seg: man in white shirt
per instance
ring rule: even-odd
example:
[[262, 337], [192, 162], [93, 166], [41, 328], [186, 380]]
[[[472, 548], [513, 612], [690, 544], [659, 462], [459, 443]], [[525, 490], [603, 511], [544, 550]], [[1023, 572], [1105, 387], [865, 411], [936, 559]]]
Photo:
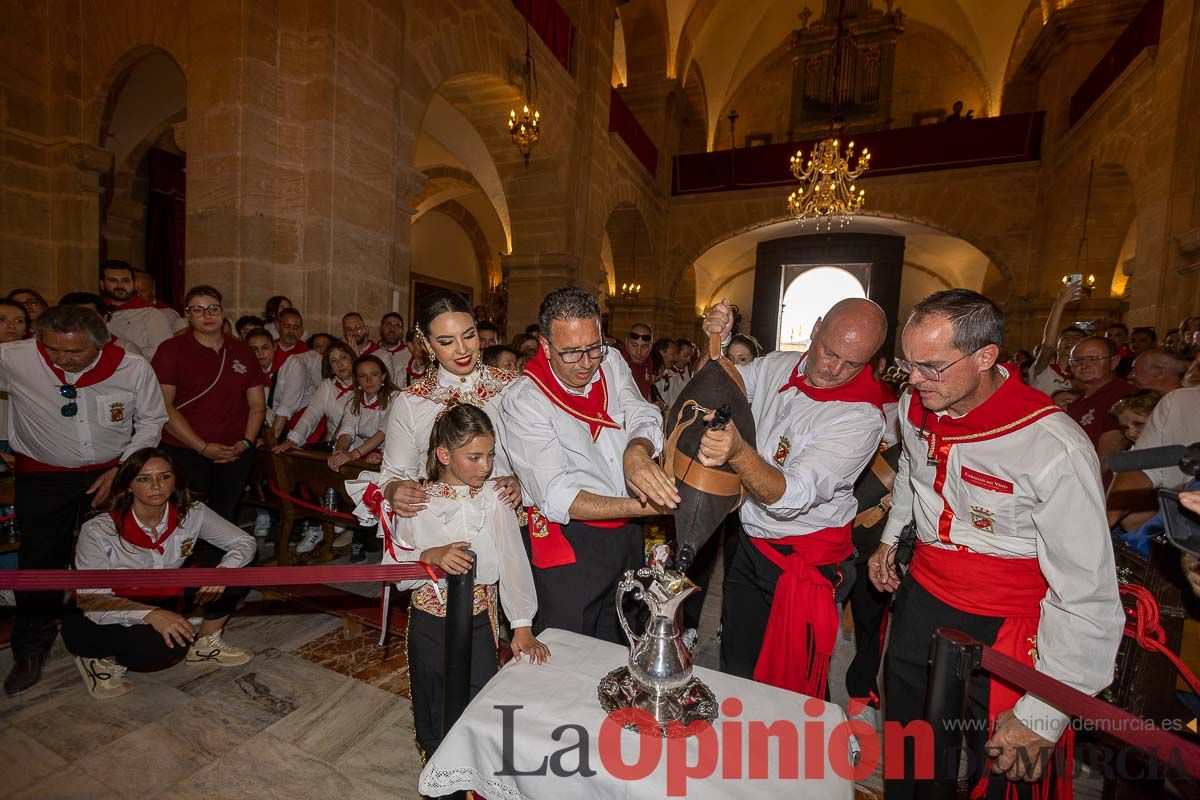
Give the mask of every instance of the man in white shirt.
[[662, 416], [656, 407], [643, 400], [625, 362], [603, 344], [598, 300], [581, 289], [569, 287], [550, 292], [540, 307], [540, 350], [502, 396], [503, 445], [521, 485], [527, 511], [539, 613], [534, 630], [556, 627], [618, 643], [623, 641], [616, 615], [615, 589], [625, 570], [645, 564], [642, 530], [630, 518], [662, 514], [680, 501], [673, 483], [653, 460], [662, 447]]
[[[966, 289], [937, 292], [916, 305], [903, 332], [904, 357], [896, 363], [908, 372], [913, 389], [901, 399], [903, 453], [894, 485], [892, 510], [880, 546], [867, 565], [871, 581], [881, 591], [897, 591], [884, 673], [886, 720], [904, 725], [921, 719], [929, 673], [929, 641], [938, 627], [953, 627], [1050, 677], [1092, 695], [1110, 684], [1124, 622], [1108, 525], [1105, 521], [1098, 458], [1086, 435], [1063, 411], [996, 363], [1004, 333], [1004, 315], [989, 299]], [[971, 679], [967, 745], [974, 755], [972, 785], [991, 796], [1027, 795], [1033, 790], [1048, 798], [1057, 779], [1070, 780], [1071, 734], [1065, 727], [1069, 717], [1039, 698], [978, 673]], [[910, 521], [916, 529], [910, 573], [901, 585], [895, 561], [898, 542]], [[913, 762], [906, 760], [902, 777], [885, 782], [888, 800], [911, 798], [916, 790]], [[960, 752], [937, 754], [936, 776], [957, 775]], [[1067, 775], [1045, 765], [1065, 762]]]
[[[883, 402], [888, 397], [869, 365], [887, 335], [887, 317], [879, 306], [866, 299], [846, 299], [834, 305], [814, 327], [812, 345], [807, 353], [776, 351], [739, 368], [754, 415], [757, 449], [745, 443], [735, 425], [704, 433], [698, 457], [703, 466], [732, 465], [748, 495], [739, 512], [744, 531], [725, 577], [721, 666], [723, 671], [819, 698], [826, 695], [828, 666], [836, 641], [838, 625], [837, 600], [848, 596], [853, 579], [851, 526], [857, 512], [854, 482], [876, 453], [884, 430]], [[726, 337], [734, 321], [731, 308], [723, 301], [708, 313], [704, 330]]]
[[144, 301], [160, 311], [166, 318], [170, 327], [173, 332], [178, 332], [187, 327], [187, 322], [179, 313], [164, 302], [156, 297], [156, 280], [152, 275], [142, 270], [135, 270], [135, 289], [139, 297]]
[[152, 360], [158, 345], [172, 336], [173, 332], [166, 316], [137, 294], [135, 287], [135, 271], [127, 262], [116, 260], [105, 261], [100, 270], [100, 292], [112, 310], [108, 328], [114, 336], [133, 342], [139, 348], [147, 360]]
[[1133, 362], [1133, 367], [1128, 379], [1140, 389], [1156, 391], [1160, 394], [1165, 395], [1181, 387], [1182, 379], [1188, 368], [1188, 362], [1177, 354], [1163, 348], [1154, 348], [1139, 352]]
[[386, 312], [381, 319], [379, 329], [379, 348], [386, 353], [385, 363], [389, 367], [391, 382], [400, 389], [408, 385], [407, 369], [412, 357], [404, 338], [405, 331], [403, 318], [398, 312]]
[[[46, 310], [37, 322], [38, 337], [0, 345], [0, 390], [10, 394], [10, 444], [16, 455], [16, 509], [23, 531], [19, 556], [22, 569], [67, 568], [71, 562], [73, 533], [80, 519], [106, 500], [118, 463], [137, 450], [156, 445], [167, 416], [160, 387], [149, 364], [142, 357], [128, 354], [112, 343], [102, 319], [88, 307], [60, 306]], [[12, 638], [15, 664], [4, 684], [9, 695], [24, 692], [39, 681], [43, 663], [56, 635], [54, 620], [61, 612], [62, 592], [16, 592], [17, 616]]]
[[309, 338], [308, 343], [310, 348], [287, 359], [279, 369], [276, 376], [271, 409], [274, 413], [273, 426], [277, 440], [282, 441], [284, 427], [294, 427], [310, 403], [314, 394], [323, 380], [322, 367], [325, 350], [333, 339], [328, 334], [318, 333]]
[[348, 312], [343, 316], [342, 321], [344, 340], [354, 352], [356, 357], [374, 353], [380, 350], [380, 346], [375, 342], [369, 339], [369, 331], [361, 314], [357, 312]]

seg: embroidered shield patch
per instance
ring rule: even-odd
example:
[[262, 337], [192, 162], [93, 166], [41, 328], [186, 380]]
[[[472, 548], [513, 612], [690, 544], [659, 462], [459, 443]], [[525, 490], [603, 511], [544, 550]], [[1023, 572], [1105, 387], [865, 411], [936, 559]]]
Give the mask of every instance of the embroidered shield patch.
[[115, 423], [123, 420], [125, 413], [125, 405], [121, 402], [113, 402], [110, 406], [109, 411], [110, 417], [110, 421]]
[[243, 364], [238, 359], [234, 359], [231, 365], [231, 369], [236, 372], [243, 375], [247, 373], [247, 367]]
[[180, 551], [181, 556], [185, 558], [191, 555], [194, 545], [195, 539], [186, 539], [181, 542]]
[[971, 520], [974, 527], [979, 530], [989, 533], [994, 533], [994, 515], [992, 511], [979, 506], [971, 506]]
[[783, 466], [790, 451], [790, 440], [785, 436], [781, 436], [776, 450], [773, 456], [774, 462], [779, 466]]

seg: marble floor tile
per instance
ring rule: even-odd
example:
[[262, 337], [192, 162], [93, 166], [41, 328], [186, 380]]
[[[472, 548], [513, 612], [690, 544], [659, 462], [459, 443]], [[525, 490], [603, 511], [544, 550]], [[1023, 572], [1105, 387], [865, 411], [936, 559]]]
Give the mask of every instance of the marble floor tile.
[[138, 673], [129, 673], [135, 689], [122, 697], [102, 701], [91, 698], [80, 682], [72, 697], [46, 711], [16, 721], [13, 727], [32, 737], [67, 760], [73, 761], [93, 750], [161, 718], [191, 699], [188, 695], [173, 688], [152, 681], [140, 680]]
[[[274, 648], [287, 653], [331, 631], [341, 629], [341, 620], [333, 615], [306, 613], [287, 613], [283, 614], [240, 614], [234, 617], [227, 626], [224, 635], [231, 644], [258, 652], [265, 649]], [[272, 609], [273, 605], [266, 605], [264, 609]]]
[[174, 736], [215, 758], [227, 753], [290, 713], [291, 704], [282, 704], [275, 700], [266, 701], [249, 693], [239, 684], [226, 691], [209, 693], [177, 708], [157, 723], [170, 730]]
[[10, 796], [21, 789], [66, 766], [67, 761], [56, 753], [17, 729], [7, 726], [0, 730], [0, 753], [3, 759], [3, 765], [0, 769], [0, 796]]
[[289, 743], [319, 758], [334, 761], [361, 741], [391, 720], [393, 707], [406, 701], [390, 693], [345, 677], [343, 684], [319, 701], [299, 709], [267, 729], [272, 736]]
[[[0, 692], [0, 722], [13, 723], [27, 717], [42, 713], [65, 701], [76, 697], [78, 691], [82, 691], [82, 681], [71, 657], [64, 652], [58, 655], [52, 654], [51, 659], [44, 665], [42, 677], [38, 684], [20, 695], [12, 698]], [[2, 673], [7, 676], [8, 668], [1, 668]], [[6, 654], [10, 651], [0, 651]]]
[[121, 800], [121, 795], [81, 769], [73, 765], [47, 776], [19, 792], [10, 796], [11, 800]]
[[344, 675], [405, 697], [410, 696], [407, 654], [402, 637], [394, 637], [383, 647], [378, 646], [378, 632], [367, 631], [354, 636], [346, 636], [339, 630], [327, 634], [296, 650], [294, 654]]
[[73, 766], [91, 775], [124, 797], [137, 798], [151, 796], [168, 788], [212, 761], [216, 757], [163, 722], [154, 722], [96, 748], [75, 762]]
[[402, 700], [394, 708], [387, 722], [373, 734], [364, 738], [343, 754], [335, 763], [339, 771], [356, 776], [397, 797], [415, 797], [422, 767], [418, 750], [415, 742], [411, 706]]

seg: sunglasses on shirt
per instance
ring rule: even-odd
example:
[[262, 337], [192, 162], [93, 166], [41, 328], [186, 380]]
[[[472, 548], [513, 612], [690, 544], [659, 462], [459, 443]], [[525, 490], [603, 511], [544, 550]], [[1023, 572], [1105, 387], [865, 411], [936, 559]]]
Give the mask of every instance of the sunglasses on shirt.
[[61, 415], [68, 418], [76, 416], [78, 412], [78, 405], [76, 401], [77, 395], [77, 390], [75, 386], [71, 385], [63, 385], [59, 387], [59, 393], [61, 397], [70, 401], [60, 409]]

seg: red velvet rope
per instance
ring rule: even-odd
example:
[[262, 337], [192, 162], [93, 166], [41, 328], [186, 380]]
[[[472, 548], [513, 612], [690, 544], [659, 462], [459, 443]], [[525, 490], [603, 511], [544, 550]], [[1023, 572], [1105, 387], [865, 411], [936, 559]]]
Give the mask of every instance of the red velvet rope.
[[325, 515], [357, 522], [357, 517], [353, 514], [328, 509], [305, 501], [292, 495], [286, 493], [276, 487], [273, 482], [268, 482], [268, 488], [272, 494], [293, 504]]
[[1166, 645], [1166, 635], [1160, 623], [1160, 609], [1152, 594], [1142, 586], [1133, 584], [1121, 584], [1119, 588], [1120, 594], [1132, 597], [1135, 602], [1134, 608], [1126, 608], [1127, 618], [1123, 634], [1134, 639], [1143, 649], [1165, 655], [1196, 694], [1200, 696], [1200, 680], [1192, 670], [1173, 652]]
[[401, 564], [348, 566], [314, 566], [163, 569], [101, 570], [32, 569], [0, 570], [0, 589], [27, 591], [108, 588], [116, 585], [150, 589], [173, 589], [208, 586], [312, 585], [317, 584], [365, 582], [391, 582], [428, 579], [430, 569], [439, 578], [444, 574], [441, 570], [419, 562]]
[[16, 514], [14, 513], [0, 517], [0, 523], [6, 522], [16, 518]]

